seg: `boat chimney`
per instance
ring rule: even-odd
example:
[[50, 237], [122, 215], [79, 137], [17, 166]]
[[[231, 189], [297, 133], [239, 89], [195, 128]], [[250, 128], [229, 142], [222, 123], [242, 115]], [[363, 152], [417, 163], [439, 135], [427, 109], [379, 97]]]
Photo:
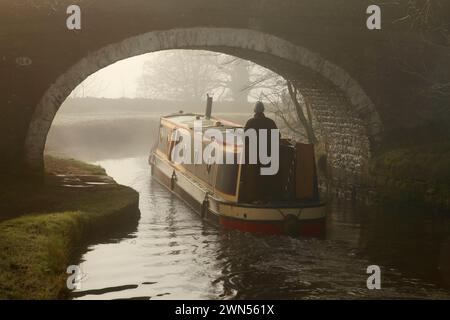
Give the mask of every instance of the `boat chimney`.
[[207, 105], [205, 115], [205, 117], [208, 121], [211, 117], [212, 111], [213, 97], [210, 97], [208, 93], [207, 95]]

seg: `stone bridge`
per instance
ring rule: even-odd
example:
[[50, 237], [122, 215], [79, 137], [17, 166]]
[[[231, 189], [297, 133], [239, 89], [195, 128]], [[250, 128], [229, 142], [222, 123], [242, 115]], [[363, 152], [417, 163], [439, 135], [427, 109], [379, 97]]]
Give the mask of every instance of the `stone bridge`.
[[[346, 172], [365, 172], [371, 152], [388, 134], [391, 129], [421, 121], [419, 110], [432, 102], [417, 94], [424, 85], [415, 76], [403, 70], [399, 61], [413, 64], [423, 59], [424, 44], [417, 39], [408, 26], [392, 22], [405, 15], [404, 1], [393, 3], [379, 1], [382, 10], [382, 30], [369, 30], [366, 25], [367, 7], [377, 1], [351, 0], [97, 0], [17, 0], [0, 2], [0, 111], [0, 174], [35, 174], [43, 171], [43, 152], [48, 132], [56, 112], [73, 89], [89, 75], [117, 61], [144, 53], [170, 49], [199, 49], [225, 53], [250, 60], [295, 81], [306, 102], [310, 104], [321, 131], [327, 138], [332, 166]], [[77, 4], [81, 9], [82, 30], [68, 30], [66, 26], [67, 6]], [[432, 49], [426, 58], [437, 68], [448, 57], [446, 52]]]

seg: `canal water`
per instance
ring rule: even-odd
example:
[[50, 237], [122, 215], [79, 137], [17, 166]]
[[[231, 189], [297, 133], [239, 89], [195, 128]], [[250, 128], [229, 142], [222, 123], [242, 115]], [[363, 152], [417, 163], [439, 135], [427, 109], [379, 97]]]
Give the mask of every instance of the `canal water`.
[[[195, 212], [151, 178], [146, 158], [138, 157], [102, 161], [98, 162], [119, 183], [130, 186], [139, 192], [141, 217], [136, 228], [125, 235], [112, 237], [89, 247], [82, 256], [80, 264], [83, 274], [81, 288], [73, 292], [72, 299], [346, 299], [423, 298], [450, 299], [450, 220], [436, 213], [391, 210], [387, 212], [374, 208], [354, 205], [336, 200], [330, 202], [326, 239], [300, 239], [281, 236], [260, 236], [221, 229], [203, 222]], [[381, 270], [381, 290], [369, 290], [366, 283], [368, 275], [366, 271], [369, 265], [378, 265]]]

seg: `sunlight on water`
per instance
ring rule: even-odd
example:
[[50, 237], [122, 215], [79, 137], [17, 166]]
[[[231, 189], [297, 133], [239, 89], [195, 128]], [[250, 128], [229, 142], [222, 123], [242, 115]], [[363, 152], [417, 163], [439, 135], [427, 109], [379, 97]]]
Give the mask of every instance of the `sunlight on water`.
[[[84, 275], [81, 290], [74, 291], [74, 299], [117, 299], [121, 298], [150, 299], [187, 299], [272, 298], [276, 299], [367, 298], [450, 298], [449, 290], [443, 288], [442, 280], [432, 279], [437, 267], [430, 262], [433, 257], [427, 260], [417, 258], [397, 235], [403, 233], [397, 228], [394, 232], [377, 228], [377, 223], [372, 223], [368, 229], [366, 211], [354, 212], [343, 207], [333, 207], [329, 222], [327, 239], [298, 239], [276, 236], [260, 236], [225, 230], [203, 223], [200, 218], [181, 201], [152, 179], [146, 158], [127, 158], [97, 162], [119, 183], [128, 185], [139, 191], [141, 216], [137, 229], [126, 237], [110, 239], [104, 243], [92, 245], [83, 256], [81, 265]], [[366, 267], [371, 264], [379, 264], [382, 269], [382, 290], [368, 290], [366, 286]], [[432, 250], [425, 246], [427, 240], [422, 237], [422, 241], [412, 241], [416, 252], [443, 251], [443, 243], [430, 243]], [[424, 274], [418, 270], [427, 270]]]

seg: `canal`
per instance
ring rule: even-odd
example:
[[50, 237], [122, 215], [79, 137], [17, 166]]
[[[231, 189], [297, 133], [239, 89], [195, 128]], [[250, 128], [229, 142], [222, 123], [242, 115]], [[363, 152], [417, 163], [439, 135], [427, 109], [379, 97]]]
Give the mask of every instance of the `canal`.
[[[334, 299], [424, 298], [450, 299], [450, 220], [438, 214], [397, 210], [389, 211], [332, 200], [329, 205], [327, 234], [325, 239], [299, 239], [281, 236], [261, 236], [220, 229], [203, 222], [195, 212], [151, 178], [146, 157], [137, 157], [97, 161], [117, 182], [132, 187], [140, 193], [140, 205], [141, 217], [136, 229], [123, 237], [113, 237], [89, 247], [81, 258], [80, 265], [83, 272], [82, 288], [72, 293], [72, 299]], [[369, 265], [378, 265], [381, 269], [381, 290], [368, 290], [366, 284], [367, 276], [366, 270]]]

